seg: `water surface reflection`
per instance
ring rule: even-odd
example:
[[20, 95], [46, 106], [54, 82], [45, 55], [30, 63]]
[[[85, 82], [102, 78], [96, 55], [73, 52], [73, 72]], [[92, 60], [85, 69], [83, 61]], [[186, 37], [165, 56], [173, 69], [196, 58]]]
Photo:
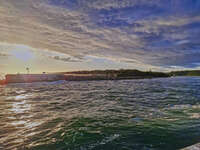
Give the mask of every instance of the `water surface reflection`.
[[125, 149], [129, 150], [136, 149], [178, 149], [200, 141], [200, 92], [200, 78], [169, 78], [167, 79], [157, 79], [114, 81], [99, 81], [77, 82], [63, 82], [20, 84], [16, 84], [4, 86], [0, 86], [0, 147], [6, 150], [21, 150], [28, 149], [39, 150], [54, 149], [63, 150], [68, 149], [77, 150], [81, 149], [85, 150], [94, 150], [109, 149], [107, 150]]

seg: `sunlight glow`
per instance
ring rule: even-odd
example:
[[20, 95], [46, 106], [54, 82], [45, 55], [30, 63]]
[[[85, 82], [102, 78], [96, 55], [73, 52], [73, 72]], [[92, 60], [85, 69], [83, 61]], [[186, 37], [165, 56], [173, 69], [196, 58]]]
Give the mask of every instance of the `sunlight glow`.
[[29, 61], [34, 58], [34, 54], [30, 49], [28, 46], [20, 45], [19, 46], [15, 46], [17, 47], [11, 51], [11, 55], [17, 59], [21, 61], [27, 62], [28, 61]]

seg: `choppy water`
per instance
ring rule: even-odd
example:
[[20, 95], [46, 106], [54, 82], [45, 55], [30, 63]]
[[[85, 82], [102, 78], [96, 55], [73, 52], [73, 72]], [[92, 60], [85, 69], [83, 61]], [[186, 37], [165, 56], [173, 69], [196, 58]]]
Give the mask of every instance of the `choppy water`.
[[63, 81], [48, 83], [16, 84], [4, 86], [0, 86], [0, 150], [81, 150], [149, 150], [153, 149], [170, 150], [182, 148], [195, 143], [200, 142], [200, 78], [194, 77], [190, 78], [177, 78], [134, 80], [114, 81], [96, 81], [68, 82]]

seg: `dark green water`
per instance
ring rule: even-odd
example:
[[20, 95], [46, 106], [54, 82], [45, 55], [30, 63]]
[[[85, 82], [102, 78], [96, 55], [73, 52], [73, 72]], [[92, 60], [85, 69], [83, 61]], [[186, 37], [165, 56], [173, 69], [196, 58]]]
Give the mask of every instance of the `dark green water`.
[[58, 82], [49, 83], [15, 84], [0, 87], [0, 150], [95, 150], [173, 150], [178, 149], [200, 142], [200, 78], [194, 77], [189, 78], [176, 78], [154, 79], [137, 80], [109, 81]]

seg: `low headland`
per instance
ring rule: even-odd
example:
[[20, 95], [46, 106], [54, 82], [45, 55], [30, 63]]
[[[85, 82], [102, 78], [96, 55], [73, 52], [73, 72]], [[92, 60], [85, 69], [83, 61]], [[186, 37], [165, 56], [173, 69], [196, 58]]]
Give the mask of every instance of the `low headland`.
[[43, 82], [47, 82], [63, 80], [72, 81], [78, 81], [97, 80], [119, 80], [134, 79], [138, 79], [163, 78], [175, 76], [200, 76], [200, 70], [177, 71], [165, 73], [163, 72], [159, 72], [145, 71], [147, 72], [137, 70], [125, 69], [121, 69], [119, 70], [102, 70], [84, 71], [64, 72], [51, 73], [35, 74], [8, 74], [6, 75], [4, 80], [0, 80], [0, 84], [19, 83]]
[[173, 71], [168, 74], [171, 76], [200, 76], [200, 70], [186, 70], [182, 71]]
[[132, 79], [136, 79], [153, 78], [164, 77], [168, 77], [170, 76], [166, 73], [161, 72], [157, 72], [147, 71], [147, 72], [136, 70], [126, 69], [123, 69], [119, 70], [102, 70], [84, 71], [66, 72], [64, 73], [66, 77], [66, 79], [73, 79], [74, 76], [76, 78], [74, 79], [86, 80], [84, 79], [91, 80], [117, 80]]

